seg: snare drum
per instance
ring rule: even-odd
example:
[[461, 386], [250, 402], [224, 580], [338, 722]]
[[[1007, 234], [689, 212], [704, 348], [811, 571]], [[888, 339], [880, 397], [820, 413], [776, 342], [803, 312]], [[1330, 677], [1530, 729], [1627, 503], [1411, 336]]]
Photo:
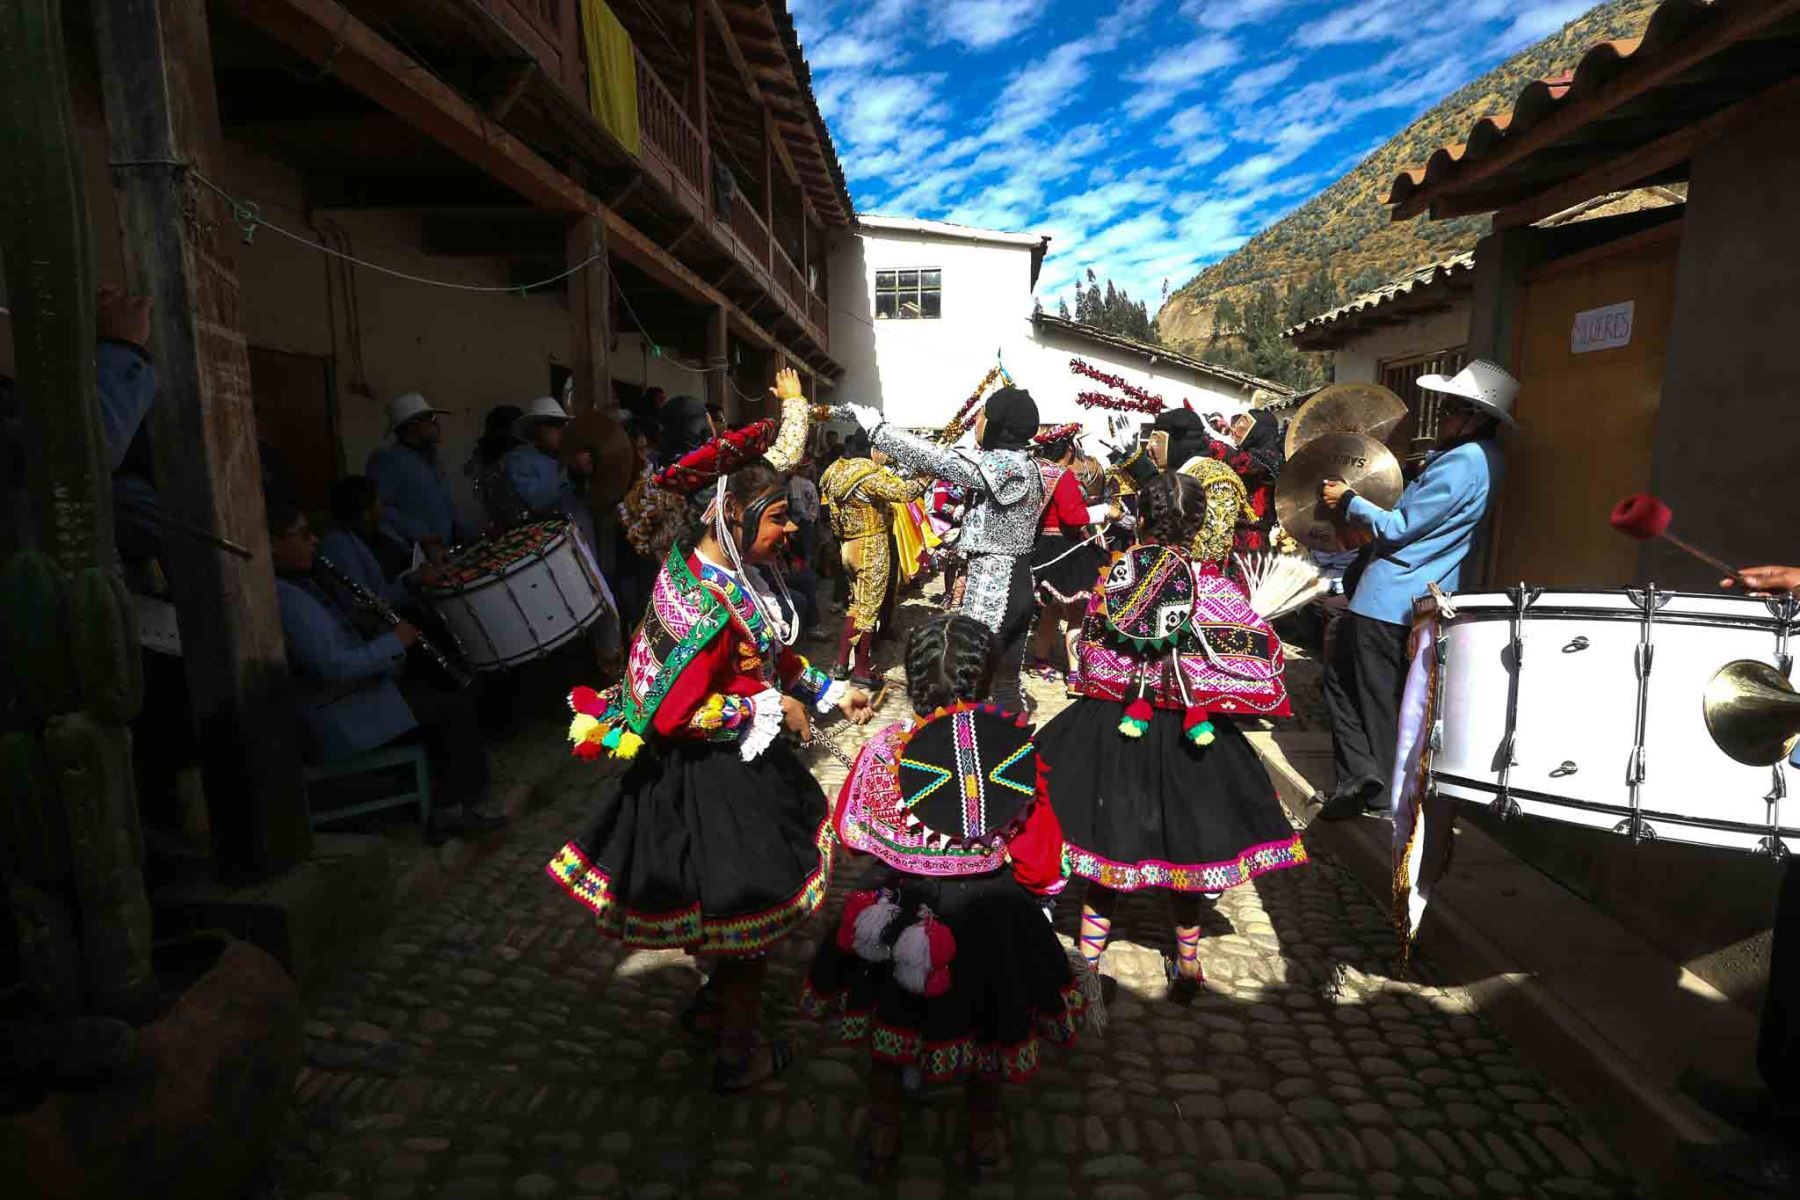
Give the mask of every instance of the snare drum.
[[1787, 803], [1792, 767], [1748, 767], [1727, 756], [1708, 735], [1702, 699], [1713, 674], [1733, 659], [1750, 659], [1790, 670], [1790, 641], [1800, 622], [1793, 600], [1645, 591], [1569, 591], [1517, 588], [1452, 597], [1455, 615], [1442, 621], [1429, 785], [1442, 795], [1490, 804], [1502, 816], [1522, 814], [1604, 829], [1630, 837], [1759, 852], [1800, 851], [1800, 796]]
[[606, 611], [605, 590], [596, 565], [568, 521], [556, 520], [525, 525], [472, 545], [447, 561], [441, 582], [421, 592], [447, 627], [468, 665], [478, 671], [503, 670], [542, 656], [576, 636]]

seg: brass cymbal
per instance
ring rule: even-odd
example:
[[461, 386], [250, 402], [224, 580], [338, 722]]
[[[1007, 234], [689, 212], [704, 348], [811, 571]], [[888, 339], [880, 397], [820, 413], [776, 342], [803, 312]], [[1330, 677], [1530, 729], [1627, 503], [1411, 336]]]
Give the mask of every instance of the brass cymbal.
[[1285, 454], [1291, 460], [1304, 445], [1325, 434], [1343, 432], [1364, 434], [1383, 443], [1407, 416], [1406, 406], [1395, 393], [1381, 385], [1372, 383], [1340, 383], [1325, 387], [1304, 403], [1292, 419], [1285, 440]]
[[1358, 494], [1380, 507], [1391, 509], [1404, 489], [1400, 462], [1382, 442], [1361, 433], [1326, 433], [1307, 442], [1288, 461], [1275, 486], [1275, 509], [1285, 531], [1300, 543], [1315, 550], [1334, 551], [1342, 548], [1339, 538], [1340, 524], [1319, 498], [1320, 485], [1328, 479], [1341, 479]]
[[595, 510], [605, 512], [622, 499], [635, 478], [636, 460], [631, 440], [620, 421], [596, 411], [588, 411], [576, 415], [565, 428], [559, 457], [567, 466], [579, 450], [588, 449], [593, 453], [594, 470], [588, 481], [588, 498]]

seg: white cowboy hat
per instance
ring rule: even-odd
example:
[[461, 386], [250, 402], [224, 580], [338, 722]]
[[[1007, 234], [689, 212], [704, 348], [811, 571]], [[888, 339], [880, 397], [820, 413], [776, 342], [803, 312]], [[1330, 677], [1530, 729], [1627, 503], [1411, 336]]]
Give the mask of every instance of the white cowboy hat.
[[387, 405], [388, 428], [390, 433], [410, 421], [422, 416], [446, 413], [448, 411], [432, 407], [421, 393], [409, 392], [394, 397]]
[[1435, 374], [1422, 375], [1415, 381], [1420, 388], [1455, 396], [1468, 401], [1510, 426], [1518, 425], [1512, 412], [1520, 386], [1519, 381], [1498, 365], [1484, 359], [1475, 359], [1454, 376]]
[[545, 421], [566, 422], [571, 419], [563, 406], [553, 397], [546, 395], [534, 398], [526, 407], [523, 413], [513, 422], [513, 432], [515, 437], [522, 439], [528, 438], [531, 427]]

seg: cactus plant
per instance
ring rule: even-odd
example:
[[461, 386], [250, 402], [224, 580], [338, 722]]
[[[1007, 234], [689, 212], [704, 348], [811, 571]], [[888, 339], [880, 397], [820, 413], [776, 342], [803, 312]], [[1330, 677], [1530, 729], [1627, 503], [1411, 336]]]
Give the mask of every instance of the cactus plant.
[[9, 0], [0, 14], [0, 162], [8, 163], [7, 186], [0, 189], [0, 250], [14, 297], [13, 325], [37, 551], [16, 551], [0, 571], [0, 602], [9, 695], [0, 710], [12, 726], [0, 734], [4, 846], [0, 861], [27, 980], [57, 1018], [89, 1013], [135, 1018], [148, 1016], [157, 996], [150, 958], [150, 919], [132, 774], [129, 723], [142, 703], [134, 609], [114, 575], [109, 486], [101, 443], [94, 353], [94, 282], [79, 148], [69, 107], [58, 0]]

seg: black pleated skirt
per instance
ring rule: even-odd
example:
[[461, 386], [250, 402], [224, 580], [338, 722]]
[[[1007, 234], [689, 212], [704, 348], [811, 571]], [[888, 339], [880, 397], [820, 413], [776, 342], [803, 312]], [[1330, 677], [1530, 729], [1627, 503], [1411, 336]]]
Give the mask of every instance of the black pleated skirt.
[[930, 999], [906, 990], [895, 980], [892, 961], [870, 962], [838, 946], [836, 922], [819, 947], [802, 995], [802, 1008], [812, 1016], [835, 1019], [842, 1041], [868, 1044], [873, 1061], [917, 1068], [928, 1081], [977, 1078], [1013, 1081], [1029, 1078], [1038, 1065], [1042, 1043], [1070, 1044], [1083, 1023], [1086, 1001], [1066, 953], [1037, 901], [1005, 869], [975, 878], [938, 880], [894, 873], [875, 886], [897, 889], [900, 915], [888, 932], [889, 945], [925, 905], [949, 928], [956, 941], [949, 990]]
[[1085, 598], [1096, 586], [1100, 573], [1109, 561], [1109, 552], [1099, 542], [1084, 542], [1084, 538], [1061, 533], [1039, 533], [1032, 558], [1032, 573], [1039, 596], [1053, 601], [1066, 602]]
[[1158, 708], [1142, 738], [1128, 738], [1118, 732], [1124, 704], [1083, 697], [1052, 719], [1034, 737], [1040, 755], [1048, 768], [1049, 797], [1064, 831], [1071, 873], [1115, 890], [1160, 889], [1211, 893], [1241, 884], [1265, 872], [1306, 862], [1306, 849], [1287, 818], [1261, 760], [1229, 717], [1214, 717], [1215, 741], [1201, 748], [1185, 740], [1182, 713]]
[[546, 867], [568, 894], [593, 912], [600, 932], [636, 949], [681, 948], [703, 954], [755, 955], [788, 934], [816, 910], [826, 897], [833, 844], [823, 791], [786, 741], [779, 738], [754, 760], [744, 763], [735, 744], [646, 746], [622, 776], [603, 785], [592, 821]]

